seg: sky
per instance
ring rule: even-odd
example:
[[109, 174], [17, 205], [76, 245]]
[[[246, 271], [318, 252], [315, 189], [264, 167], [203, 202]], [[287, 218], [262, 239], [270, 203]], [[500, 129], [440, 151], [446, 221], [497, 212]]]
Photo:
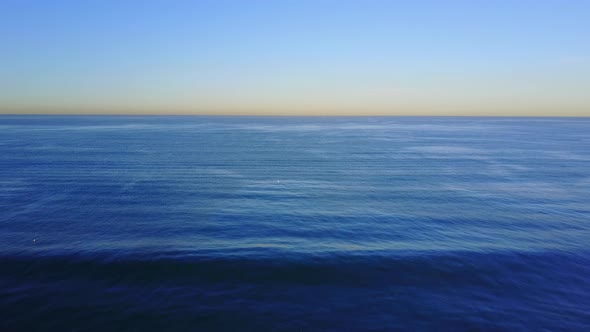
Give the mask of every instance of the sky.
[[381, 1], [377, 0], [222, 0], [202, 1], [160, 0], [51, 0], [1, 0], [0, 5], [0, 113], [154, 114], [319, 115], [389, 115], [590, 116], [590, 1], [558, 0]]

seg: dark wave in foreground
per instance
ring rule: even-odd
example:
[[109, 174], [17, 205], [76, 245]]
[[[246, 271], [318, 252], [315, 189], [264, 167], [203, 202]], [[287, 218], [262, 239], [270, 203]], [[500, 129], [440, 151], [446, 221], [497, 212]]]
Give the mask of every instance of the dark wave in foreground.
[[94, 256], [80, 255], [47, 257], [15, 256], [0, 257], [2, 287], [0, 295], [0, 305], [3, 331], [36, 330], [155, 330], [178, 330], [183, 331], [206, 330], [307, 330], [330, 331], [401, 330], [487, 331], [549, 330], [584, 331], [590, 324], [590, 281], [586, 277], [590, 272], [590, 255], [566, 253], [457, 253], [431, 255], [335, 257], [293, 257], [255, 258], [231, 257], [167, 258]]
[[443, 282], [450, 283], [493, 283], [502, 277], [507, 277], [506, 282], [522, 282], [524, 277], [535, 281], [541, 273], [545, 282], [558, 279], [571, 278], [570, 282], [590, 286], [590, 280], [583, 276], [590, 274], [590, 254], [556, 253], [467, 253], [457, 252], [441, 254], [376, 255], [356, 256], [336, 255], [329, 257], [308, 256], [255, 258], [241, 257], [155, 257], [148, 255], [138, 255], [123, 257], [104, 255], [15, 256], [0, 256], [3, 277], [44, 279], [81, 278], [92, 280], [107, 280], [119, 282], [159, 282], [163, 280], [170, 282], [237, 282], [272, 283], [365, 285], [374, 286], [378, 284], [422, 284]]

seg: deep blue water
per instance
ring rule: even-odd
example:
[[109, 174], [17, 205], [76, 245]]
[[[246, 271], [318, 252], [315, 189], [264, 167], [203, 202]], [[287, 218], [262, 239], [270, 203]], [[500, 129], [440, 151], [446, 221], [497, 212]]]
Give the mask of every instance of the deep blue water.
[[331, 118], [55, 116], [0, 116], [0, 331], [504, 331], [590, 331], [590, 118]]

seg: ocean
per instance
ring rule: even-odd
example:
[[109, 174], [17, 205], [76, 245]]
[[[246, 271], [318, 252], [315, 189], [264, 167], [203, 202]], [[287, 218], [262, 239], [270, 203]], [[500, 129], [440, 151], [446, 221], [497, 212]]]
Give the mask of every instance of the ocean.
[[0, 116], [0, 331], [590, 331], [590, 118], [417, 117], [236, 117], [192, 116]]

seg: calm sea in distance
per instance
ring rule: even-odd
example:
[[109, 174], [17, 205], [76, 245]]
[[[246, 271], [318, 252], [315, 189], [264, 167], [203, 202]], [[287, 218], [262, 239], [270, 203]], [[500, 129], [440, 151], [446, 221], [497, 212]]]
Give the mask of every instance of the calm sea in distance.
[[0, 331], [590, 331], [590, 118], [364, 117], [65, 116], [0, 116]]

